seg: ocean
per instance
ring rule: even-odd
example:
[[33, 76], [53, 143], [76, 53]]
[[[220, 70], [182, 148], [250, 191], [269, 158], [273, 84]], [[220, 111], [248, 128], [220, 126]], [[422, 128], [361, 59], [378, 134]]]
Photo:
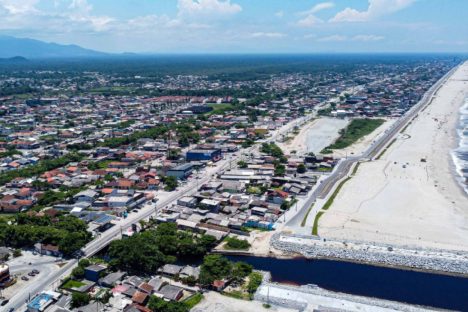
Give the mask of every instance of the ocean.
[[459, 176], [459, 180], [463, 187], [466, 193], [468, 194], [468, 97], [466, 97], [464, 105], [460, 109], [460, 116], [459, 123], [457, 129], [459, 140], [459, 144], [457, 148], [452, 152], [452, 156], [457, 172]]

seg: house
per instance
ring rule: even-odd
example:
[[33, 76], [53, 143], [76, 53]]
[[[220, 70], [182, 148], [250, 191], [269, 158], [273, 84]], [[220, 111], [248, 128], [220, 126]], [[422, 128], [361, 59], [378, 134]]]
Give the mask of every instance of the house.
[[89, 190], [85, 190], [78, 193], [73, 197], [76, 203], [77, 202], [90, 202], [90, 203], [94, 202], [95, 199], [98, 194], [96, 191], [91, 190], [87, 189]]
[[153, 286], [148, 283], [144, 282], [140, 284], [137, 289], [138, 289], [138, 291], [151, 295], [153, 291]]
[[164, 285], [168, 284], [168, 282], [164, 280], [160, 277], [154, 277], [156, 278], [152, 278], [149, 282], [148, 280], [148, 284], [152, 286], [154, 292], [158, 292]]
[[166, 285], [162, 287], [158, 292], [160, 294], [166, 299], [170, 300], [177, 301], [183, 296], [183, 289], [179, 287], [171, 285]]
[[88, 281], [98, 282], [101, 274], [103, 272], [108, 268], [102, 265], [91, 265], [87, 267], [86, 267], [84, 271], [85, 279], [90, 280]]
[[226, 282], [221, 280], [217, 280], [213, 281], [213, 282], [211, 286], [213, 290], [218, 291], [222, 291], [226, 286]]
[[213, 212], [217, 212], [219, 210], [220, 206], [220, 201], [211, 199], [207, 199], [205, 198], [200, 202], [200, 206], [201, 208], [209, 210]]
[[221, 149], [212, 149], [208, 150], [194, 149], [195, 150], [191, 150], [186, 153], [186, 160], [190, 162], [191, 161], [211, 161], [215, 162], [220, 160], [222, 157], [221, 153]]
[[149, 296], [148, 294], [137, 290], [133, 295], [132, 298], [132, 302], [139, 304], [144, 306], [148, 302]]
[[200, 268], [187, 265], [180, 271], [179, 276], [181, 278], [185, 278], [192, 277], [198, 280], [200, 273]]
[[99, 285], [105, 287], [109, 287], [109, 288], [113, 287], [125, 277], [127, 273], [126, 272], [122, 272], [118, 271], [120, 272], [114, 272], [109, 274], [104, 277], [99, 279], [98, 282]]
[[36, 243], [34, 246], [35, 247], [35, 251], [39, 253], [39, 254], [52, 256], [57, 257], [62, 257], [63, 255], [61, 251], [60, 253], [59, 247], [55, 245], [49, 244]]
[[158, 270], [162, 275], [170, 277], [173, 277], [179, 274], [183, 267], [178, 265], [170, 264], [166, 264]]
[[172, 176], [177, 178], [178, 179], [185, 179], [192, 174], [193, 169], [193, 165], [188, 163], [182, 165], [180, 165], [170, 169], [166, 172], [167, 177], [168, 176]]
[[191, 208], [195, 208], [197, 204], [197, 200], [193, 197], [189, 196], [185, 196], [185, 197], [180, 198], [177, 202], [178, 205]]

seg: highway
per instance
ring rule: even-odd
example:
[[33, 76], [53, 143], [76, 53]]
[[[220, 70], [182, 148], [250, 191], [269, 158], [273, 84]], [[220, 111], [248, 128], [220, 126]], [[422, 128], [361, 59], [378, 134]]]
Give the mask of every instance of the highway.
[[[350, 171], [354, 164], [360, 161], [366, 161], [371, 160], [378, 156], [402, 130], [405, 127], [419, 114], [424, 107], [432, 102], [432, 99], [440, 88], [453, 73], [458, 69], [459, 65], [448, 72], [431, 87], [424, 95], [422, 99], [402, 116], [378, 139], [360, 156], [355, 156], [340, 160], [330, 175], [315, 187], [310, 195], [303, 205], [296, 214], [286, 221], [285, 225], [289, 227], [296, 228], [300, 227], [303, 220], [311, 206], [315, 203], [317, 199], [325, 199], [337, 183], [345, 177], [349, 175]], [[321, 207], [314, 206], [307, 217], [314, 220]]]

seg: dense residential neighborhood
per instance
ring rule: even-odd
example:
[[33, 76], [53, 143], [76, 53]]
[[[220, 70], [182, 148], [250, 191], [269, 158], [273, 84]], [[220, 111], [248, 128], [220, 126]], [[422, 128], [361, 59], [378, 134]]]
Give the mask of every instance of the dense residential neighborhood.
[[[5, 94], [0, 98], [0, 241], [4, 247], [0, 272], [0, 283], [10, 297], [24, 287], [34, 289], [26, 298], [27, 311], [188, 311], [201, 301], [206, 290], [250, 301], [262, 282], [269, 279], [269, 273], [255, 270], [250, 264], [230, 260], [228, 255], [247, 253], [256, 237], [285, 226], [287, 212], [296, 212], [308, 203], [310, 195], [333, 171], [341, 161], [332, 151], [350, 145], [388, 120], [397, 119], [418, 103], [428, 89], [453, 65], [453, 61], [444, 59], [385, 64], [365, 63], [347, 68], [314, 72], [272, 73], [265, 77], [246, 80], [193, 74], [153, 77], [120, 75], [106, 71], [86, 71], [81, 74], [39, 70], [25, 76], [18, 71], [0, 73], [0, 87], [28, 88], [28, 92]], [[317, 119], [346, 121], [348, 128], [338, 129], [341, 138], [325, 138], [330, 142], [317, 151], [280, 148], [300, 134], [302, 128]], [[47, 277], [40, 269], [24, 264], [42, 256], [63, 267], [60, 275]], [[23, 268], [11, 273], [10, 266]], [[340, 139], [347, 142], [337, 147]], [[42, 278], [45, 284], [35, 284]]]

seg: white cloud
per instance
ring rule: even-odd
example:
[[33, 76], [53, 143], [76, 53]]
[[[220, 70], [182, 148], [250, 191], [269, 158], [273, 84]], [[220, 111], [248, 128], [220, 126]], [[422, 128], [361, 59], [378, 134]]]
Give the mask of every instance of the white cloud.
[[352, 41], [360, 41], [367, 42], [376, 41], [380, 41], [384, 39], [385, 39], [385, 37], [376, 35], [357, 35], [351, 38]]
[[317, 17], [315, 14], [323, 10], [329, 9], [334, 7], [334, 3], [332, 2], [323, 2], [317, 4], [310, 9], [306, 11], [300, 12], [299, 15], [305, 16], [304, 18], [300, 19], [297, 23], [298, 26], [305, 27], [310, 27], [317, 24], [323, 23], [323, 20]]
[[284, 16], [284, 11], [281, 10], [275, 13], [275, 15], [276, 17], [281, 18]]
[[250, 37], [255, 38], [281, 38], [286, 37], [286, 34], [277, 32], [257, 32], [251, 34]]
[[340, 42], [348, 40], [349, 39], [345, 36], [341, 35], [330, 35], [332, 36], [328, 36], [317, 39], [317, 41], [322, 42]]
[[[351, 41], [370, 42], [379, 41], [385, 39], [385, 37], [376, 35], [366, 35], [362, 34], [360, 35], [356, 35], [351, 37], [343, 35], [335, 34], [317, 39], [317, 41], [322, 42], [338, 42]], [[314, 38], [313, 34], [310, 38]]]
[[229, 0], [178, 0], [178, 5], [179, 15], [226, 15], [230, 15], [238, 13], [242, 11], [242, 7], [240, 5], [233, 3]]
[[21, 1], [15, 0], [0, 0], [0, 8], [2, 8], [6, 10], [9, 14], [19, 14], [34, 13], [38, 11], [35, 7], [35, 5], [40, 1], [38, 0], [19, 0]]
[[363, 11], [359, 11], [355, 9], [349, 7], [337, 13], [330, 21], [333, 22], [363, 22], [376, 19], [381, 16], [390, 14], [401, 10], [409, 6], [415, 2], [415, 0], [369, 0], [369, 4], [367, 10]]

